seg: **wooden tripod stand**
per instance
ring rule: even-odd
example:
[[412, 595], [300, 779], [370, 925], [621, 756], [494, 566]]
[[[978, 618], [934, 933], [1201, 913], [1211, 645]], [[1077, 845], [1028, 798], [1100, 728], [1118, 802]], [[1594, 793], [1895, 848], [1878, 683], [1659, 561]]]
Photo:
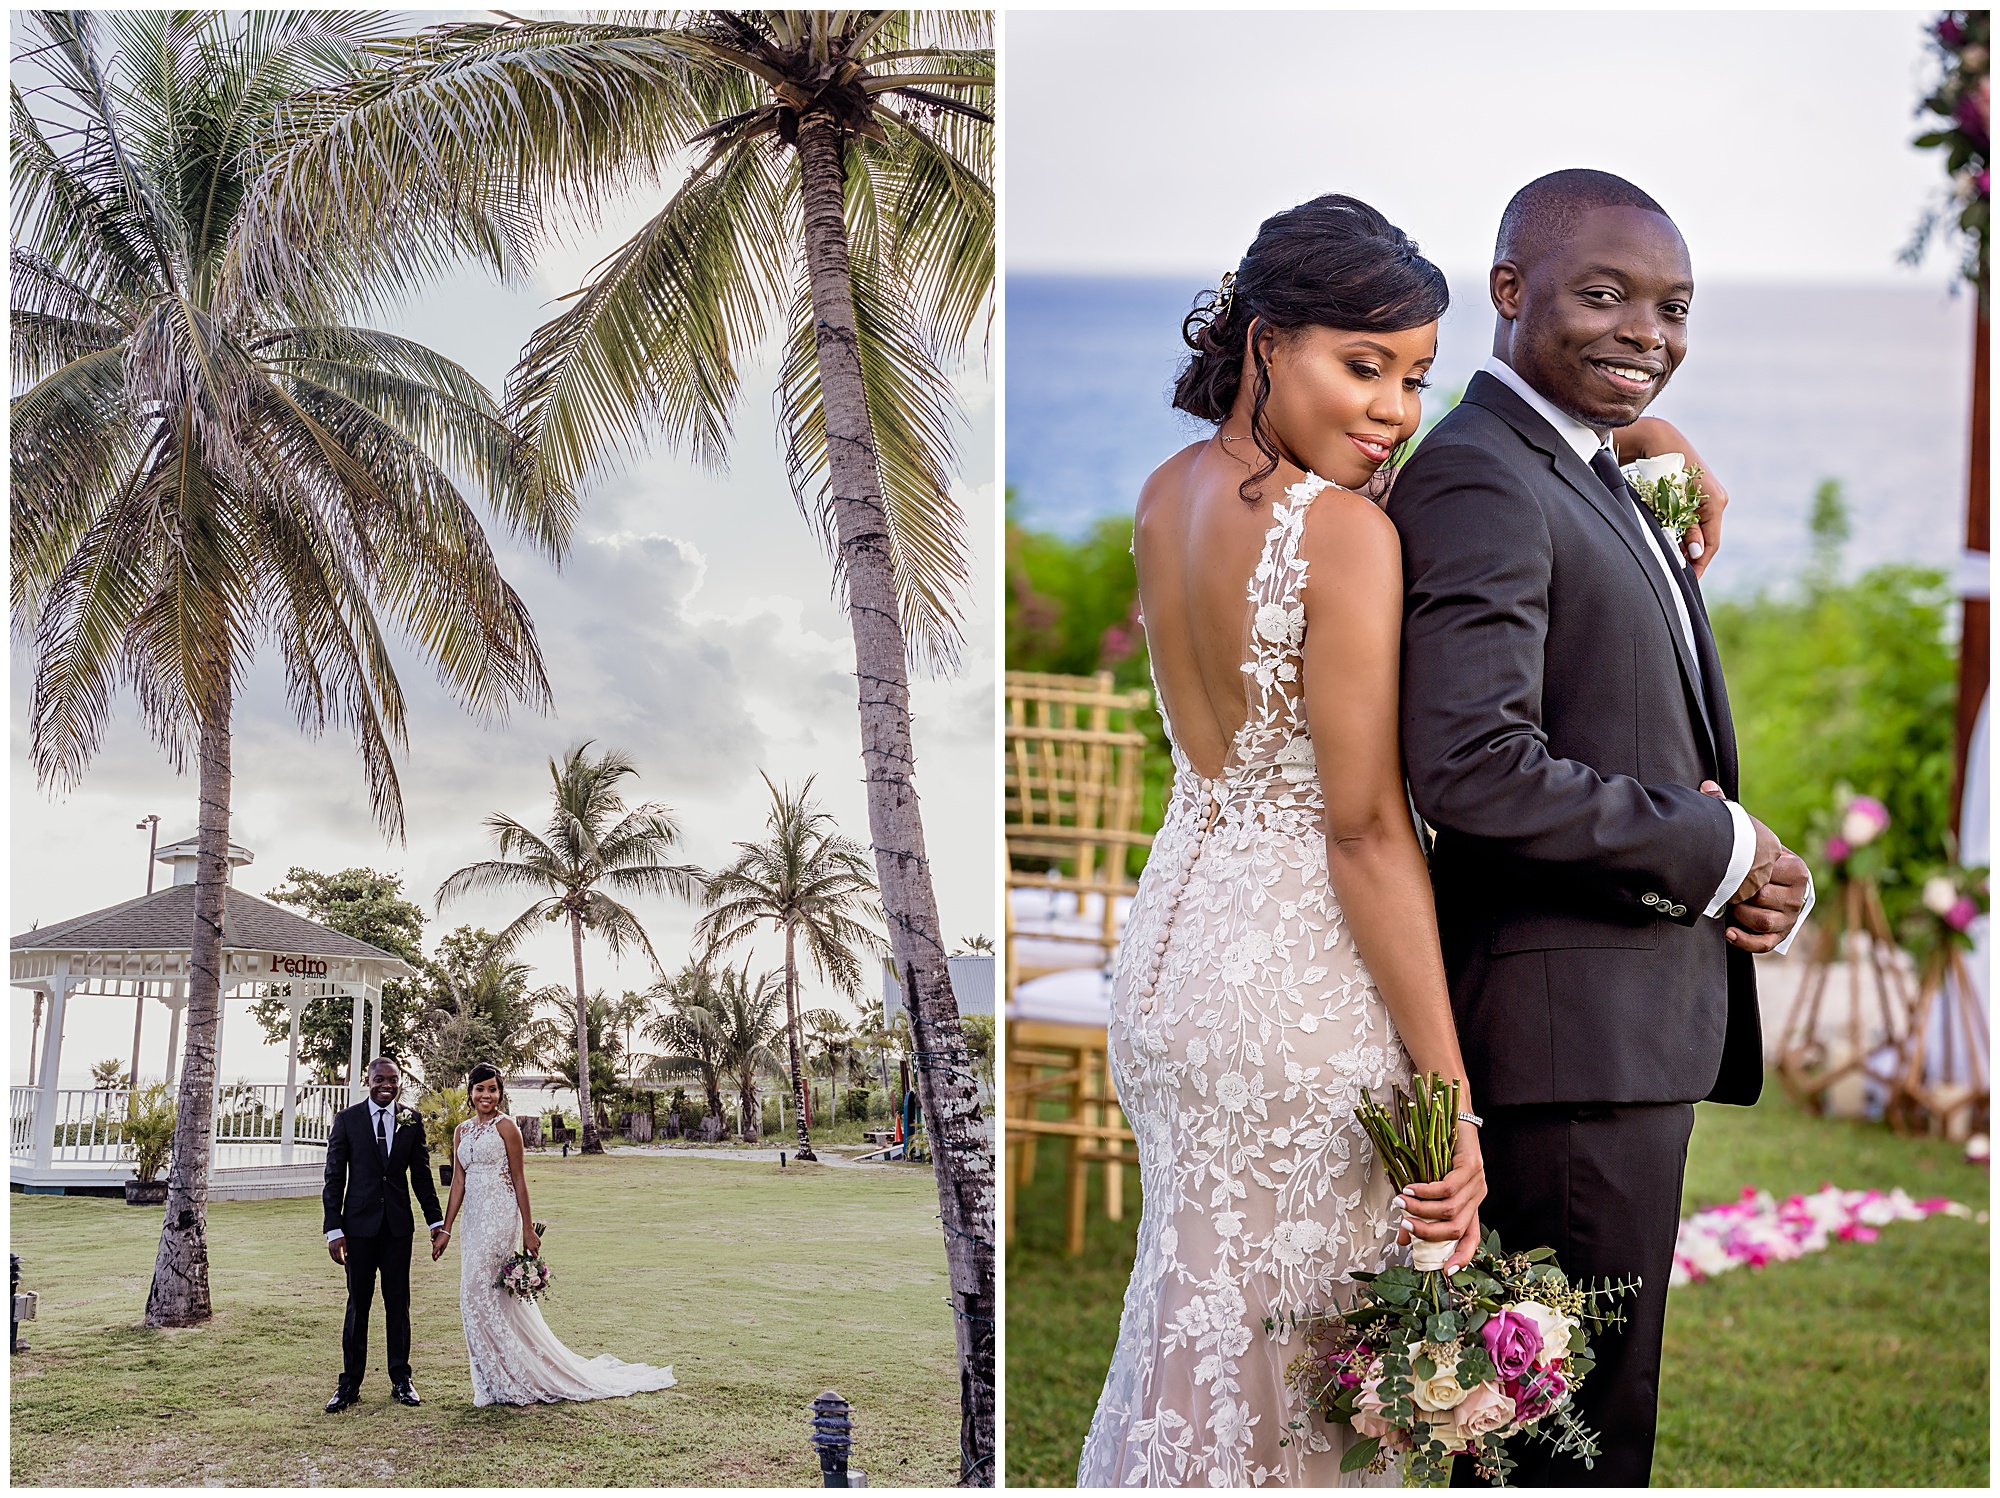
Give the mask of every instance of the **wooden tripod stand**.
[[[1794, 1102], [1816, 1114], [1824, 1114], [1830, 1090], [1844, 1078], [1865, 1070], [1870, 1050], [1885, 1045], [1903, 1049], [1913, 1007], [1907, 983], [1875, 884], [1869, 879], [1849, 879], [1841, 890], [1838, 917], [1817, 930], [1807, 966], [1781, 1038], [1777, 1065], [1782, 1082]], [[1840, 1053], [1820, 1037], [1820, 1020], [1835, 965], [1844, 952], [1848, 961], [1845, 994], [1845, 1053]], [[1882, 1036], [1870, 1044], [1865, 987], [1872, 988]]]
[[[1888, 1107], [1888, 1121], [1902, 1134], [1938, 1134], [1958, 1140], [1990, 1129], [1990, 1040], [1988, 1020], [1958, 944], [1944, 939], [1926, 963], [1912, 1022], [1902, 1049], [1901, 1070]], [[1936, 1049], [1938, 1080], [1927, 1079], [1934, 1009], [1940, 1011]]]

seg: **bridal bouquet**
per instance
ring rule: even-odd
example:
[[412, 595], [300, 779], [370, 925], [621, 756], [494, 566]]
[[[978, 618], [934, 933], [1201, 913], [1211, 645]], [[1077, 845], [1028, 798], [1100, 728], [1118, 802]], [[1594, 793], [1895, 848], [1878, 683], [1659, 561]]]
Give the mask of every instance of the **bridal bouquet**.
[[1654, 515], [1664, 531], [1678, 541], [1700, 521], [1702, 494], [1697, 482], [1704, 475], [1701, 469], [1687, 466], [1685, 456], [1678, 453], [1668, 453], [1657, 457], [1639, 458], [1621, 468], [1621, 473], [1635, 493]]
[[[1518, 1433], [1534, 1436], [1592, 1466], [1597, 1439], [1570, 1408], [1573, 1393], [1593, 1366], [1589, 1337], [1623, 1323], [1616, 1301], [1638, 1288], [1637, 1280], [1592, 1287], [1572, 1285], [1546, 1246], [1510, 1255], [1490, 1229], [1466, 1266], [1448, 1277], [1441, 1271], [1457, 1243], [1417, 1244], [1414, 1265], [1352, 1275], [1358, 1286], [1353, 1308], [1288, 1320], [1304, 1337], [1305, 1349], [1287, 1369], [1287, 1381], [1308, 1408], [1328, 1422], [1348, 1424], [1359, 1438], [1343, 1458], [1342, 1471], [1385, 1472], [1391, 1456], [1406, 1452], [1405, 1484], [1431, 1487], [1448, 1481], [1453, 1457], [1471, 1455], [1481, 1476], [1502, 1485], [1513, 1464], [1501, 1443]], [[1395, 1088], [1387, 1108], [1365, 1097], [1356, 1112], [1395, 1186], [1442, 1179], [1451, 1167], [1458, 1119], [1459, 1086], [1430, 1073], [1414, 1080], [1412, 1095]]]
[[1545, 1247], [1510, 1256], [1490, 1230], [1468, 1266], [1450, 1277], [1402, 1266], [1352, 1277], [1362, 1283], [1354, 1308], [1300, 1321], [1306, 1348], [1287, 1369], [1287, 1380], [1307, 1406], [1329, 1423], [1347, 1423], [1360, 1438], [1344, 1455], [1342, 1471], [1385, 1472], [1391, 1456], [1406, 1452], [1405, 1485], [1434, 1486], [1449, 1482], [1451, 1458], [1470, 1455], [1480, 1475], [1501, 1486], [1513, 1465], [1501, 1443], [1524, 1433], [1593, 1465], [1597, 1440], [1570, 1407], [1573, 1394], [1593, 1366], [1589, 1336], [1622, 1324], [1616, 1300], [1638, 1288], [1635, 1281], [1593, 1289], [1572, 1285]]
[[539, 1254], [521, 1250], [510, 1256], [503, 1264], [495, 1286], [518, 1298], [532, 1302], [550, 1293], [552, 1271]]

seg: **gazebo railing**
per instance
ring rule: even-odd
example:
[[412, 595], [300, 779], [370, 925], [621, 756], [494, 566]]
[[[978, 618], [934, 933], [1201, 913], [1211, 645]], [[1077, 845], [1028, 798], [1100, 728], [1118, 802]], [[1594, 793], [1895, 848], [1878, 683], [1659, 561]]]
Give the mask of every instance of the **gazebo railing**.
[[[52, 1159], [63, 1164], [111, 1164], [130, 1159], [130, 1148], [123, 1135], [129, 1089], [58, 1089], [54, 1094]], [[238, 1084], [220, 1088], [212, 1136], [216, 1144], [281, 1146], [284, 1142], [283, 1118], [286, 1090], [284, 1084]], [[323, 1150], [330, 1135], [333, 1116], [349, 1102], [345, 1085], [306, 1084], [297, 1089], [293, 1138], [294, 1144]], [[34, 1159], [36, 1148], [36, 1118], [41, 1096], [39, 1088], [18, 1085], [10, 1087], [10, 1158]]]
[[12, 1086], [10, 1090], [10, 1157], [31, 1157], [33, 1153], [33, 1125], [38, 1089], [31, 1086]]
[[[53, 1144], [56, 1156], [66, 1163], [114, 1163], [129, 1154], [123, 1133], [129, 1092], [126, 1088], [60, 1089], [53, 1095]], [[10, 1130], [13, 1155], [33, 1155], [38, 1089], [26, 1087], [12, 1087]]]
[[[282, 1084], [242, 1084], [222, 1087], [217, 1103], [214, 1137], [217, 1143], [281, 1144], [286, 1087]], [[347, 1105], [348, 1089], [343, 1085], [306, 1084], [298, 1087], [294, 1138], [297, 1143], [323, 1147], [329, 1139], [333, 1115]]]

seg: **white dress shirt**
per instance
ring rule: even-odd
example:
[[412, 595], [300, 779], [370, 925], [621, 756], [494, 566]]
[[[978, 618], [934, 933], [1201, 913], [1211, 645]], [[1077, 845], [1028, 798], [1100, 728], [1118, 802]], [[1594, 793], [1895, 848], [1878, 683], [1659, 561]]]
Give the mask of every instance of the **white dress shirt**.
[[[369, 1110], [368, 1129], [372, 1145], [380, 1129], [379, 1137], [389, 1142], [392, 1149], [396, 1129], [395, 1106], [393, 1102], [386, 1107], [377, 1104], [371, 1096], [366, 1102]], [[344, 1228], [326, 1231], [326, 1241], [330, 1243], [345, 1236]], [[434, 1230], [442, 1226], [441, 1220], [428, 1224]]]
[[[1615, 450], [1610, 434], [1602, 435], [1549, 402], [1497, 355], [1486, 360], [1481, 370], [1502, 382], [1542, 417], [1586, 465], [1600, 450]], [[1722, 915], [1747, 874], [1755, 855], [1755, 831], [1748, 813], [1735, 801], [1725, 801], [1733, 826], [1732, 853], [1721, 882], [1703, 913], [1710, 918]], [[1651, 552], [1663, 573], [1694, 674], [1697, 693], [1703, 689], [1691, 616], [1674, 571], [1676, 567], [1687, 565], [1677, 553], [1670, 559], [1654, 525], [1641, 525]], [[1813, 907], [1815, 897], [1809, 873], [1806, 898], [1798, 920], [1774, 950], [1785, 953]]]

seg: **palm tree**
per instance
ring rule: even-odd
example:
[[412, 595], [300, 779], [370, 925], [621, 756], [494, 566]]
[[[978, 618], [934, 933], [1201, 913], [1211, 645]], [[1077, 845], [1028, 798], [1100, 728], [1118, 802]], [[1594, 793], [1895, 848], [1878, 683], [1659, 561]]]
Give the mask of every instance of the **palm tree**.
[[[876, 1060], [884, 1097], [890, 1098], [890, 1084], [886, 1061], [887, 1055], [897, 1048], [897, 1037], [885, 1018], [885, 1000], [877, 995], [862, 1004], [858, 1036], [859, 1043], [863, 1051]], [[891, 1098], [892, 1103], [900, 1103], [900, 1098]]]
[[812, 776], [796, 794], [763, 778], [773, 802], [765, 824], [772, 835], [763, 843], [739, 843], [736, 862], [706, 879], [703, 898], [709, 908], [694, 933], [720, 953], [766, 926], [783, 932], [785, 942], [785, 992], [790, 1072], [797, 1116], [798, 1158], [812, 1161], [799, 1026], [797, 947], [802, 941], [818, 975], [850, 997], [859, 991], [863, 969], [859, 953], [877, 951], [881, 940], [862, 918], [880, 916], [870, 898], [876, 892], [862, 848], [833, 829], [833, 818], [810, 799]]
[[[870, 831], [894, 955], [930, 1053], [949, 1055], [961, 1044], [914, 782], [908, 665], [954, 661], [967, 553], [962, 519], [949, 493], [958, 415], [947, 374], [991, 308], [994, 242], [991, 11], [676, 11], [640, 18], [448, 24], [385, 52], [380, 73], [329, 95], [280, 160], [258, 211], [307, 246], [336, 222], [379, 254], [472, 252], [504, 272], [555, 199], [596, 211], [601, 195], [670, 175], [681, 180], [653, 219], [607, 258], [563, 313], [535, 333], [509, 383], [539, 477], [559, 493], [632, 440], [657, 431], [712, 466], [727, 458], [741, 363], [780, 319], [791, 333], [780, 379], [779, 422], [795, 494], [828, 539], [854, 634]], [[917, 1073], [931, 1135], [958, 1323], [966, 1481], [993, 1481], [993, 1167], [974, 1086], [958, 1066]]]
[[723, 1069], [738, 1091], [740, 1136], [747, 1142], [756, 1141], [760, 1128], [760, 1109], [756, 1083], [759, 1075], [780, 1062], [773, 1045], [784, 1028], [778, 1013], [783, 991], [780, 975], [768, 972], [751, 981], [747, 962], [741, 971], [725, 968], [719, 974], [709, 1012], [721, 1046]]
[[803, 1013], [800, 1022], [810, 1051], [815, 1052], [825, 1065], [829, 1081], [829, 1112], [827, 1121], [830, 1126], [838, 1121], [838, 1081], [837, 1066], [839, 1059], [851, 1045], [852, 1038], [849, 1025], [843, 1017], [831, 1009], [821, 1008]]
[[628, 758], [609, 749], [592, 762], [587, 740], [549, 764], [554, 808], [544, 837], [503, 813], [492, 813], [484, 820], [499, 857], [463, 867], [439, 885], [436, 904], [476, 891], [526, 889], [540, 896], [495, 937], [496, 951], [509, 952], [541, 921], [568, 920], [573, 956], [577, 1086], [584, 1153], [602, 1153], [590, 1100], [589, 1027], [583, 967], [584, 933], [596, 932], [614, 958], [637, 946], [658, 971], [658, 959], [638, 917], [608, 891], [693, 897], [701, 885], [701, 870], [660, 861], [680, 840], [680, 830], [665, 806], [648, 802], [628, 810], [616, 787], [621, 778], [639, 773]]
[[[573, 996], [562, 984], [550, 984], [536, 991], [535, 996], [565, 1018], [546, 1022], [541, 1059], [548, 1073], [544, 1086], [547, 1091], [571, 1090], [579, 1096], [579, 1116], [587, 1142], [598, 1134], [595, 1115], [602, 1108], [608, 1124], [613, 1121], [606, 1099], [615, 1096], [617, 1084], [616, 1061], [621, 1052], [619, 1039], [611, 1024], [613, 1005], [601, 989], [590, 994], [585, 1003], [587, 1045], [578, 1048], [570, 1039], [570, 1019], [564, 1012], [571, 1007]], [[583, 1085], [585, 1065], [589, 1086]]]
[[355, 734], [377, 823], [400, 836], [403, 811], [392, 750], [405, 740], [405, 703], [388, 643], [392, 627], [436, 667], [449, 692], [477, 714], [550, 699], [528, 611], [503, 578], [453, 473], [473, 479], [495, 511], [555, 556], [566, 546], [569, 506], [553, 474], [526, 485], [523, 455], [494, 399], [463, 369], [423, 346], [349, 322], [356, 309], [407, 280], [414, 262], [400, 249], [364, 257], [340, 223], [320, 223], [312, 273], [279, 288], [254, 267], [292, 252], [244, 209], [294, 127], [293, 97], [343, 88], [364, 74], [382, 23], [357, 13], [73, 11], [27, 15], [12, 97], [10, 549], [12, 626], [35, 656], [28, 729], [37, 779], [58, 791], [74, 787], [103, 740], [117, 689], [130, 686], [148, 727], [177, 770], [197, 766], [200, 810], [186, 1033], [164, 1222], [145, 1318], [149, 1326], [194, 1325], [211, 1315], [205, 1233], [231, 795], [231, 725], [236, 696], [263, 646], [284, 664], [291, 710], [309, 734], [337, 724]]
[[635, 1026], [642, 1026], [650, 1014], [652, 1001], [649, 993], [629, 990], [623, 991], [618, 999], [610, 1002], [609, 1027], [623, 1035], [622, 1055], [625, 1063], [625, 1079], [628, 1089], [633, 1080], [633, 1068], [635, 1056], [632, 1043], [632, 1033]]
[[706, 955], [653, 988], [652, 993], [666, 999], [669, 1007], [645, 1022], [641, 1035], [661, 1049], [648, 1061], [648, 1075], [658, 1079], [693, 1077], [702, 1083], [708, 1117], [722, 1118], [721, 1076], [724, 1063], [720, 1041], [711, 1012], [716, 996], [715, 975]]
[[458, 1085], [474, 1063], [489, 1060], [507, 1074], [535, 1062], [549, 1047], [548, 1021], [537, 1013], [542, 1001], [529, 989], [530, 965], [511, 961], [495, 949], [493, 936], [482, 930], [461, 926], [441, 941], [438, 956], [426, 965], [433, 983], [432, 1003], [420, 1021], [415, 1048], [429, 1084], [436, 1086]]
[[701, 960], [689, 963], [671, 977], [653, 985], [648, 994], [666, 1001], [666, 1008], [649, 1016], [640, 1034], [657, 1048], [647, 1059], [646, 1074], [652, 1080], [694, 1078], [700, 1082], [704, 1093], [704, 1116], [722, 1117], [720, 1048], [709, 1011], [714, 999], [715, 975], [705, 954]]

